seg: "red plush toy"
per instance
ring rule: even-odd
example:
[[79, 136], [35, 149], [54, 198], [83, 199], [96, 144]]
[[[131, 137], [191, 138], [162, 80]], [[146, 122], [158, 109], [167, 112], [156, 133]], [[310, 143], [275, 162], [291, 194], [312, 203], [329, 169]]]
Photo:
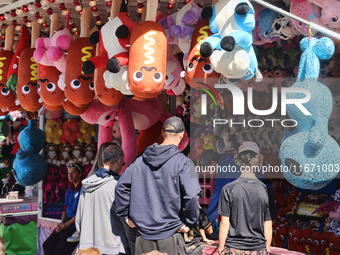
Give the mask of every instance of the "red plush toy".
[[302, 241], [303, 237], [302, 234], [302, 230], [300, 229], [296, 229], [293, 233], [293, 238], [295, 245], [295, 249], [293, 250], [301, 252], [302, 250]]
[[303, 241], [302, 244], [302, 251], [306, 253], [311, 253], [312, 251], [312, 235], [314, 231], [311, 229], [303, 229], [302, 232]]
[[289, 250], [296, 250], [296, 248], [293, 235], [297, 228], [294, 224], [293, 226], [290, 226], [288, 230], [288, 246], [287, 246]]
[[29, 112], [37, 112], [42, 106], [42, 102], [39, 96], [37, 88], [37, 64], [33, 58], [33, 54], [35, 50], [35, 40], [39, 37], [40, 33], [40, 26], [36, 21], [32, 21], [32, 44], [30, 49], [26, 49], [21, 53], [19, 61], [19, 66], [20, 72], [18, 73], [17, 92], [17, 98], [20, 102], [23, 109]]
[[132, 32], [130, 41], [131, 49], [130, 47], [128, 72], [129, 88], [133, 95], [135, 100], [144, 100], [147, 98], [153, 98], [161, 94], [162, 91], [165, 84], [166, 72], [167, 50], [167, 40], [164, 28], [159, 24], [155, 22], [158, 3], [158, 0], [149, 0], [147, 3], [147, 9], [146, 20], [135, 27]]
[[314, 231], [312, 235], [311, 234], [312, 242], [312, 249], [314, 254], [321, 254], [322, 250], [321, 252], [321, 233], [317, 231]]
[[340, 252], [340, 236], [334, 236], [336, 235], [332, 236], [331, 235], [330, 242], [330, 247], [332, 251], [331, 250], [331, 255], [338, 255]]
[[95, 47], [90, 43], [88, 39], [90, 27], [91, 15], [91, 8], [85, 7], [82, 12], [81, 21], [81, 33], [79, 38], [72, 42], [68, 50], [66, 61], [65, 86], [64, 91], [66, 98], [70, 101], [77, 107], [83, 107], [91, 103], [94, 98], [95, 94], [94, 89], [93, 75], [87, 75], [83, 73], [82, 66], [83, 62], [95, 55]]
[[55, 191], [57, 191], [59, 189], [57, 180], [59, 175], [59, 172], [57, 168], [49, 165], [47, 174], [42, 184], [42, 188], [44, 191], [44, 203], [47, 203], [48, 199], [48, 193], [51, 193], [51, 197], [50, 198], [49, 203], [52, 204], [55, 197]]
[[320, 237], [321, 243], [321, 255], [329, 255], [330, 253], [330, 246], [329, 248], [330, 243], [330, 239], [333, 235], [334, 237], [334, 233], [330, 232], [325, 232], [323, 233], [322, 233]]
[[77, 120], [73, 119], [69, 119], [63, 123], [61, 127], [63, 131], [63, 135], [61, 137], [61, 142], [65, 144], [65, 143], [69, 142], [70, 144], [74, 146], [76, 142], [76, 139], [81, 137], [82, 134], [81, 133], [79, 130], [79, 124]]

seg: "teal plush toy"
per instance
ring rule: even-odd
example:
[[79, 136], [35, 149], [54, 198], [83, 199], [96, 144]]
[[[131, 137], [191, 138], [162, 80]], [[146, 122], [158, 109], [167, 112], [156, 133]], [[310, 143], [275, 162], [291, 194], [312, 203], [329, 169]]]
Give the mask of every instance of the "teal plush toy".
[[47, 172], [47, 162], [38, 154], [44, 146], [45, 142], [45, 133], [40, 129], [36, 127], [37, 121], [29, 121], [29, 125], [23, 130], [19, 133], [18, 140], [20, 147], [13, 163], [13, 170], [14, 176], [18, 183], [23, 186], [30, 186], [35, 184], [42, 180], [45, 176]]

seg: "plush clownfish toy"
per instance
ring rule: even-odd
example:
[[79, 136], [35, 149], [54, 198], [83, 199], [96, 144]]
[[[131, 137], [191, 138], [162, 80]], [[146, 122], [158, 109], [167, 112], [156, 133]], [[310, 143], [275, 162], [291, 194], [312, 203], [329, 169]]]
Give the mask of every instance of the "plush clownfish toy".
[[89, 59], [83, 65], [83, 72], [89, 75], [93, 73], [95, 69], [107, 66], [108, 71], [114, 73], [118, 73], [121, 69], [121, 67], [128, 64], [129, 58], [130, 38], [132, 31], [135, 26], [134, 22], [126, 14], [128, 1], [122, 1], [121, 6], [120, 13], [114, 18], [108, 22], [102, 27], [100, 31], [93, 32], [89, 38], [90, 42], [94, 44], [100, 43], [100, 51], [107, 54], [97, 56]]

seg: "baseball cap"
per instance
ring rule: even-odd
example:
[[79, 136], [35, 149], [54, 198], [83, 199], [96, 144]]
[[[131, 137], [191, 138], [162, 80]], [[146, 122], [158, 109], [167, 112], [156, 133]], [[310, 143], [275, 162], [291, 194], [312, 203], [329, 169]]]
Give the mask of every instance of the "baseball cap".
[[[173, 133], [180, 133], [184, 131], [185, 131], [185, 127], [183, 121], [178, 117], [174, 116], [169, 118], [164, 122], [163, 129], [164, 132]], [[173, 127], [175, 129], [166, 129], [166, 127], [170, 127], [169, 126]]]
[[243, 143], [239, 148], [238, 153], [240, 153], [244, 151], [252, 151], [256, 153], [259, 153], [260, 151], [258, 146], [255, 142], [247, 141]]
[[199, 158], [199, 163], [201, 166], [208, 165], [211, 160], [215, 160], [217, 162], [219, 159], [220, 154], [216, 153], [213, 149], [207, 149], [202, 152]]

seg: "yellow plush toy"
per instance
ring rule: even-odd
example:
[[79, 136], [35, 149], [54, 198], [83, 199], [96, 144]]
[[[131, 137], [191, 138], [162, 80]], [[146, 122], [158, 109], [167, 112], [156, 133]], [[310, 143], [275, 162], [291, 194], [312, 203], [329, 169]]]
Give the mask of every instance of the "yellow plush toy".
[[207, 134], [207, 135], [203, 137], [204, 143], [204, 148], [205, 150], [212, 149], [216, 152], [217, 151], [216, 148], [216, 140], [215, 136], [211, 134]]
[[85, 142], [87, 144], [91, 144], [91, 140], [96, 134], [96, 132], [94, 130], [94, 126], [91, 124], [89, 124], [82, 119], [81, 119], [79, 123], [80, 125], [80, 131], [82, 134], [83, 135], [79, 138], [77, 138], [78, 142], [82, 142], [81, 143]]
[[57, 145], [59, 145], [61, 142], [60, 138], [63, 133], [63, 131], [59, 122], [51, 119], [47, 119], [46, 122], [44, 130], [46, 137], [46, 142], [49, 143], [53, 143]]

